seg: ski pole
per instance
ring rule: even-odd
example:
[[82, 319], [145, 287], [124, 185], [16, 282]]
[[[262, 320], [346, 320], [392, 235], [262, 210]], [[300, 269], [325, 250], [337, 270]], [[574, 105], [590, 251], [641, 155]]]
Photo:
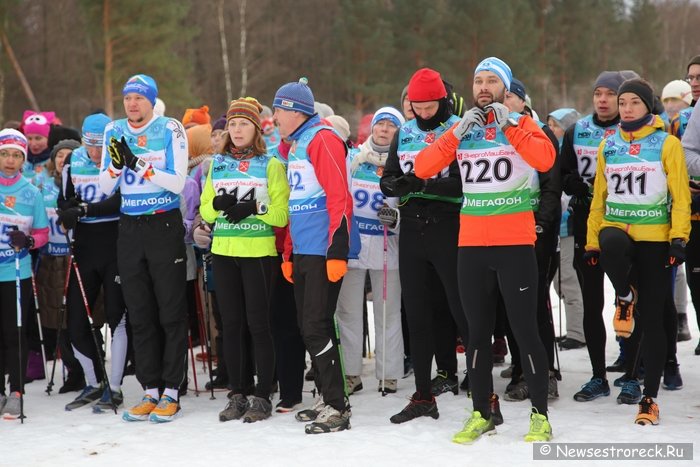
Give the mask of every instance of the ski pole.
[[383, 231], [383, 291], [382, 295], [383, 301], [382, 320], [382, 381], [381, 385], [382, 393], [382, 397], [386, 396], [385, 383], [386, 350], [386, 311], [388, 271], [388, 233], [387, 226], [384, 226]]
[[561, 237], [559, 237], [559, 242], [558, 273], [558, 291], [559, 289], [558, 298], [558, 302], [559, 324], [559, 332], [560, 330], [559, 336], [562, 336], [562, 296], [563, 294], [561, 286], [561, 272], [562, 268], [561, 257], [562, 256], [561, 251]]
[[70, 238], [67, 232], [66, 234], [66, 238], [68, 242], [72, 266], [78, 283], [89, 324], [90, 330], [97, 355], [104, 381], [108, 390], [114, 413], [117, 414], [117, 410], [108, 376], [105, 367], [105, 363], [100, 352], [101, 347], [93, 330], [94, 328], [94, 323], [89, 303], [88, 302], [84, 288], [78, 264], [77, 263], [74, 252], [74, 238]]
[[61, 305], [59, 309], [59, 314], [58, 327], [56, 341], [56, 345], [54, 353], [54, 358], [52, 366], [51, 376], [46, 388], [45, 392], [50, 396], [53, 388], [56, 365], [59, 353], [61, 333], [66, 310], [67, 294], [69, 279], [72, 263], [70, 255], [68, 258], [68, 263], [66, 271], [66, 276], [64, 284], [64, 290]]
[[15, 258], [16, 286], [16, 306], [17, 320], [19, 365], [20, 407], [20, 420], [22, 425], [25, 417], [24, 414], [24, 400], [23, 396], [24, 390], [24, 374], [22, 352], [22, 318], [21, 297], [20, 274], [20, 264], [19, 249], [15, 248], [14, 253]]
[[203, 262], [203, 287], [205, 302], [205, 328], [206, 348], [208, 369], [210, 386], [210, 394], [211, 392], [210, 400], [215, 400], [214, 391], [214, 386], [212, 374], [212, 351], [210, 335], [209, 303], [209, 293], [207, 289], [207, 281], [208, 277], [207, 268], [211, 257], [211, 253], [207, 253], [202, 256]]
[[45, 344], [42, 327], [40, 315], [38, 296], [35, 275], [32, 269], [31, 275], [31, 279], [35, 309], [40, 341], [40, 344], [44, 369], [44, 374], [48, 375], [47, 359], [46, 357]]
[[192, 366], [193, 372], [193, 376], [195, 387], [195, 396], [199, 398], [199, 392], [197, 379], [196, 372], [196, 367], [192, 343], [191, 333], [192, 332], [188, 331], [188, 340], [190, 355]]

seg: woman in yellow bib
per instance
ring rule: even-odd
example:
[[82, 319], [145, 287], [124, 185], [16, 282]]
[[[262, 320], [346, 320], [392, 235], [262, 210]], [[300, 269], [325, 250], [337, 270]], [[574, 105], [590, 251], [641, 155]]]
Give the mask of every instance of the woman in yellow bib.
[[[646, 371], [644, 390], [635, 422], [643, 425], [659, 423], [659, 409], [655, 401], [665, 360], [666, 336], [663, 323], [664, 302], [671, 284], [671, 267], [682, 263], [685, 258], [685, 246], [690, 230], [690, 195], [685, 160], [680, 142], [677, 138], [665, 133], [662, 118], [652, 114], [654, 95], [651, 87], [645, 80], [634, 79], [623, 82], [617, 92], [621, 122], [615, 133], [602, 141], [599, 147], [593, 198], [589, 218], [585, 261], [590, 265], [600, 264], [616, 290], [616, 308], [613, 324], [617, 336], [635, 340], [642, 339], [640, 352]], [[633, 379], [632, 384], [640, 385]]]

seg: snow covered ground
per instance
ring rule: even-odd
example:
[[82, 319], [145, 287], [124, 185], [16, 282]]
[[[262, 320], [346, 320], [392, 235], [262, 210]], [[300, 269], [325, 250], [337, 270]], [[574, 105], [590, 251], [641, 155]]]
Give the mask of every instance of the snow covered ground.
[[[195, 397], [191, 379], [189, 395], [182, 399], [183, 416], [171, 424], [127, 423], [112, 414], [94, 415], [89, 408], [67, 413], [63, 408], [77, 393], [45, 395], [46, 380], [27, 384], [25, 423], [0, 421], [0, 466], [75, 466], [90, 465], [132, 467], [144, 465], [197, 466], [201, 465], [310, 466], [360, 466], [507, 465], [533, 465], [533, 445], [521, 441], [528, 428], [529, 402], [501, 402], [505, 423], [497, 428], [497, 435], [483, 438], [471, 446], [451, 444], [451, 436], [460, 429], [472, 403], [463, 395], [444, 394], [438, 398], [439, 420], [425, 418], [400, 425], [392, 425], [388, 419], [405, 405], [413, 390], [411, 378], [399, 381], [399, 393], [382, 397], [376, 390], [373, 360], [367, 359], [363, 371], [364, 390], [351, 397], [353, 414], [351, 430], [335, 434], [305, 435], [302, 423], [295, 421], [293, 414], [274, 414], [270, 420], [250, 425], [239, 422], [219, 423], [217, 414], [225, 405], [225, 392], [217, 392], [213, 401], [206, 392]], [[551, 404], [550, 417], [556, 442], [700, 442], [700, 357], [692, 353], [700, 337], [693, 308], [688, 306], [693, 340], [679, 344], [678, 353], [684, 384], [683, 390], [672, 392], [661, 389], [658, 400], [662, 424], [653, 428], [633, 425], [636, 406], [616, 405], [617, 387], [612, 390], [611, 396], [587, 403], [574, 402], [572, 395], [591, 377], [586, 348], [559, 352], [563, 378], [559, 386], [560, 398]], [[134, 376], [126, 378], [124, 389], [128, 406], [138, 401], [142, 394]], [[629, 465], [700, 465], [700, 452], [695, 452], [695, 461], [629, 461]], [[618, 347], [608, 326], [607, 363], [616, 359]], [[606, 282], [606, 324], [612, 320], [612, 287]], [[502, 395], [507, 381], [498, 376], [503, 367], [494, 367], [495, 390]], [[566, 465], [611, 465], [610, 461], [588, 461], [566, 463]], [[552, 292], [556, 330], [558, 334], [559, 322], [556, 295]], [[197, 368], [200, 389], [207, 378], [200, 363]], [[305, 403], [312, 404], [311, 393], [304, 393]], [[460, 369], [465, 368], [464, 356], [459, 356]]]

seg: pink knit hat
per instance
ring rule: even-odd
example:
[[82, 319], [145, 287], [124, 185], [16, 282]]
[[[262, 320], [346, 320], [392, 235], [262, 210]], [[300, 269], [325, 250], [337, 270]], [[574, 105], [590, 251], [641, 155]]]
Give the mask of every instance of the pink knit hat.
[[51, 125], [55, 118], [55, 112], [37, 112], [28, 110], [24, 112], [22, 128], [24, 134], [27, 135], [37, 134], [48, 138]]

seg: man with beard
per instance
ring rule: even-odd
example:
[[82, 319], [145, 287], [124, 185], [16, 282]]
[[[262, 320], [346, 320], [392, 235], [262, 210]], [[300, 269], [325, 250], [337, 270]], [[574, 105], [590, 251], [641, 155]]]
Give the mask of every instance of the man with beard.
[[430, 177], [457, 161], [460, 170], [464, 199], [460, 213], [458, 278], [463, 307], [469, 323], [469, 342], [467, 348], [468, 372], [471, 386], [474, 411], [461, 430], [452, 438], [455, 443], [471, 443], [487, 432], [495, 430], [496, 421], [490, 405], [492, 390], [492, 359], [491, 336], [494, 328], [499, 290], [503, 298], [512, 331], [520, 346], [522, 363], [533, 406], [526, 441], [546, 441], [551, 439], [551, 426], [547, 418], [547, 395], [548, 373], [546, 352], [540, 340], [537, 325], [537, 263], [533, 246], [537, 237], [530, 196], [530, 180], [535, 170], [541, 172], [548, 171], [555, 161], [555, 149], [540, 127], [529, 116], [511, 113], [503, 103], [512, 79], [512, 72], [506, 63], [494, 56], [482, 61], [475, 69], [473, 83], [474, 107], [465, 113], [464, 117], [432, 145], [422, 150], [415, 160], [416, 176], [423, 178]]
[[130, 421], [168, 422], [180, 415], [179, 389], [185, 378], [187, 342], [186, 260], [183, 220], [180, 209], [180, 196], [185, 184], [188, 157], [186, 132], [179, 121], [153, 114], [159, 87], [150, 75], [138, 74], [129, 78], [122, 91], [124, 108], [127, 118], [110, 122], [105, 129], [99, 185], [102, 192], [109, 196], [119, 189], [121, 193], [121, 215], [118, 223], [117, 262], [121, 285], [133, 334], [134, 351], [137, 356], [136, 377], [146, 390], [141, 402], [123, 413], [123, 420]]

